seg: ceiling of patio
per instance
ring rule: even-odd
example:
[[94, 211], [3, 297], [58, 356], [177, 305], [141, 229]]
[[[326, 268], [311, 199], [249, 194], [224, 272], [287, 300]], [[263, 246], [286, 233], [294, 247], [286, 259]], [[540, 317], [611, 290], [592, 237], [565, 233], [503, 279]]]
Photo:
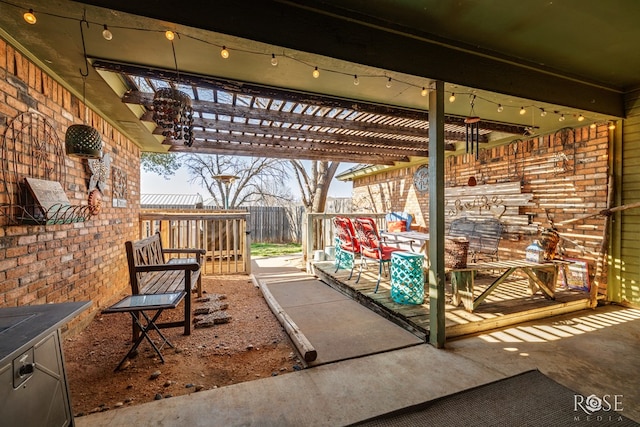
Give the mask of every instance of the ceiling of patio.
[[[163, 0], [21, 1], [20, 5], [2, 0], [0, 4], [0, 35], [22, 46], [36, 62], [64, 81], [82, 99], [83, 49], [79, 22], [85, 16], [90, 25], [83, 27], [87, 55], [93, 65], [86, 80], [86, 102], [147, 151], [167, 150], [290, 158], [321, 159], [380, 164], [407, 162], [428, 156], [428, 97], [422, 96], [423, 88], [431, 89], [434, 78], [446, 81], [447, 98], [455, 92], [456, 102], [445, 101], [447, 148], [465, 150], [464, 116], [481, 116], [481, 140], [488, 145], [504, 143], [524, 135], [549, 133], [565, 127], [609, 120], [624, 116], [624, 93], [640, 86], [640, 56], [632, 54], [640, 34], [640, 2], [585, 2], [577, 0], [511, 2], [507, 9], [501, 1], [386, 1], [336, 0], [314, 1], [229, 1], [177, 3]], [[193, 97], [195, 142], [190, 148], [178, 141], [166, 141], [151, 120], [150, 108], [154, 90], [172, 79]], [[22, 13], [32, 7], [39, 21], [31, 26], [22, 21]], [[163, 36], [166, 30], [175, 31], [175, 58], [170, 42]], [[101, 36], [105, 23], [114, 35], [109, 42]], [[231, 52], [227, 60], [219, 55], [223, 45]], [[316, 66], [321, 73], [317, 79], [311, 75]]]

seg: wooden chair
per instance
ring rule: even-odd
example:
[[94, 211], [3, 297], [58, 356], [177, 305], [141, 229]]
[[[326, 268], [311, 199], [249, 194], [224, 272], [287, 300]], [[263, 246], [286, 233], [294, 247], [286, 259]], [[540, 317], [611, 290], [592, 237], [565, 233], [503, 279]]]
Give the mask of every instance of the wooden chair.
[[359, 282], [363, 268], [367, 260], [373, 260], [378, 262], [378, 278], [374, 292], [376, 294], [381, 280], [383, 268], [385, 264], [388, 266], [391, 260], [391, 254], [396, 251], [400, 251], [402, 249], [384, 244], [379, 233], [374, 219], [362, 217], [354, 219], [354, 224], [358, 241], [360, 245], [360, 252], [362, 260], [358, 277], [355, 283]]
[[338, 216], [333, 218], [337, 241], [336, 246], [336, 268], [335, 272], [337, 272], [348, 259], [350, 267], [350, 274], [347, 280], [352, 278], [356, 255], [360, 255], [360, 245], [357, 239], [356, 239], [354, 226], [352, 222], [348, 217]]

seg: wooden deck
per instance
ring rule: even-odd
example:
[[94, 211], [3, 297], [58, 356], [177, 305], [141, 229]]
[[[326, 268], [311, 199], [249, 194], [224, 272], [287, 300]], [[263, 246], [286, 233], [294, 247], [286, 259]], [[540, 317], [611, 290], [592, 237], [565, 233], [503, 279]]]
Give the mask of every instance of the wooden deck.
[[[588, 292], [556, 287], [556, 300], [548, 300], [540, 293], [530, 295], [527, 277], [515, 276], [511, 279], [504, 282], [496, 289], [471, 313], [465, 310], [462, 306], [456, 307], [451, 304], [451, 288], [449, 279], [447, 279], [445, 291], [447, 299], [445, 307], [446, 313], [445, 317], [446, 337], [450, 338], [484, 331], [588, 308], [589, 300]], [[404, 305], [396, 303], [391, 299], [389, 277], [383, 277], [377, 293], [374, 293], [377, 276], [377, 266], [369, 266], [369, 270], [364, 270], [360, 282], [356, 284], [358, 265], [356, 265], [352, 279], [348, 280], [349, 270], [341, 269], [335, 272], [335, 266], [333, 261], [314, 263], [315, 274], [324, 282], [347, 295], [386, 318], [400, 325], [422, 338], [428, 341], [429, 329], [429, 302], [427, 297], [422, 305]], [[474, 293], [480, 294], [495, 278], [489, 274], [477, 276]]]

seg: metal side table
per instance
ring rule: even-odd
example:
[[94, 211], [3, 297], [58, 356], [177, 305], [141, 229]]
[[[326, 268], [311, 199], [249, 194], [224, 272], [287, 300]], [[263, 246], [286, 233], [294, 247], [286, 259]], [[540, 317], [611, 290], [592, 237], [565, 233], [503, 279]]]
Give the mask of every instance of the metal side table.
[[[144, 339], [146, 338], [158, 355], [164, 364], [164, 359], [159, 348], [154, 343], [149, 336], [149, 331], [154, 330], [159, 334], [163, 341], [161, 348], [166, 344], [170, 347], [174, 347], [160, 331], [155, 323], [161, 314], [166, 309], [175, 309], [185, 296], [187, 292], [181, 292], [158, 294], [144, 294], [127, 296], [123, 300], [102, 311], [105, 314], [128, 312], [131, 316], [141, 332], [134, 344], [115, 369], [115, 371], [119, 370], [125, 361], [133, 354]], [[156, 311], [152, 318], [145, 311]], [[139, 314], [146, 320], [146, 325], [142, 324]]]

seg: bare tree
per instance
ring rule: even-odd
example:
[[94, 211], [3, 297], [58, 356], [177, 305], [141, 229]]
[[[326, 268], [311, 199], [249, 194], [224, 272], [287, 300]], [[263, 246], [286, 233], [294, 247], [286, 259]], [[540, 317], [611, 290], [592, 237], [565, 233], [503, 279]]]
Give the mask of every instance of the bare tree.
[[[306, 169], [301, 161], [295, 160], [289, 161], [293, 167], [299, 187], [301, 192], [303, 204], [307, 213], [317, 213], [324, 212], [326, 205], [327, 196], [330, 184], [339, 166], [339, 162], [315, 161], [311, 162], [309, 170]], [[309, 239], [314, 238], [314, 236], [307, 236], [307, 227], [303, 223], [302, 236], [303, 243]], [[307, 245], [303, 245], [303, 257], [305, 260], [310, 258], [307, 252]], [[315, 238], [323, 235], [323, 230], [320, 228], [315, 228]]]
[[297, 181], [301, 192], [302, 202], [307, 212], [315, 213], [320, 212], [324, 212], [326, 205], [326, 201], [330, 184], [335, 174], [340, 163], [338, 162], [316, 161], [312, 161], [308, 170], [300, 160], [291, 160], [290, 162], [294, 170]]
[[[293, 199], [291, 192], [287, 185], [288, 172], [286, 162], [276, 159], [258, 158], [212, 155], [189, 155], [184, 157], [184, 165], [191, 177], [190, 182], [198, 184], [208, 189], [209, 194], [218, 206], [225, 206], [227, 201], [230, 209], [253, 203], [272, 204], [276, 201], [289, 201]], [[228, 185], [214, 177], [223, 175], [234, 176], [233, 183]]]

